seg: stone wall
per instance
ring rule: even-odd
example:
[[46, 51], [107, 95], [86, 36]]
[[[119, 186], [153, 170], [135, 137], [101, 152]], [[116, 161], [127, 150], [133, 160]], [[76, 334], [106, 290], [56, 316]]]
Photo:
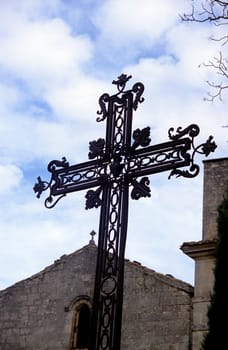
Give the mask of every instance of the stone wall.
[[203, 236], [201, 241], [184, 243], [181, 248], [184, 252], [186, 254], [195, 260], [195, 283], [193, 303], [192, 345], [194, 350], [200, 350], [203, 339], [208, 330], [207, 317], [207, 312], [210, 301], [210, 296], [213, 288], [214, 280], [214, 273], [213, 273], [215, 258], [214, 259], [215, 249], [215, 240], [217, 236], [217, 207], [221, 204], [228, 182], [228, 158], [221, 158], [204, 161], [204, 182], [203, 205]]
[[[72, 306], [77, 298], [85, 296], [91, 300], [93, 291], [96, 255], [98, 250], [93, 243], [72, 254], [62, 257], [52, 265], [41, 272], [0, 292], [0, 350], [70, 350], [70, 338], [74, 311]], [[191, 328], [192, 308], [191, 301], [193, 289], [190, 285], [166, 275], [159, 274], [135, 262], [125, 261], [125, 280], [122, 337], [122, 350], [189, 350], [191, 343]]]
[[60, 350], [69, 349], [72, 317], [72, 311], [66, 312], [70, 305], [77, 295], [82, 295], [86, 294], [91, 297], [93, 292], [93, 278], [95, 271], [95, 266], [90, 262], [96, 259], [96, 250], [92, 245], [90, 249], [80, 250], [75, 254], [64, 256], [49, 267], [29, 279], [20, 282], [0, 293], [0, 350]]
[[122, 343], [121, 350], [130, 350], [134, 349], [141, 350], [189, 350], [191, 347], [191, 331], [192, 309], [191, 299], [193, 292], [193, 288], [189, 285], [177, 280], [172, 277], [159, 274], [139, 265], [132, 263], [126, 263], [125, 268], [126, 284], [123, 317]]
[[228, 158], [220, 158], [216, 159], [204, 161], [204, 186], [203, 209], [203, 241], [214, 239], [217, 234], [217, 226], [216, 222], [217, 216], [217, 207], [221, 204], [226, 187], [228, 184]]

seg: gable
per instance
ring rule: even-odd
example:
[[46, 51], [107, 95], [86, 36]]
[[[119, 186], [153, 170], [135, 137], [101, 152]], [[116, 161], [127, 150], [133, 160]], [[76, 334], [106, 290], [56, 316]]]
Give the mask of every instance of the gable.
[[[69, 349], [70, 337], [74, 315], [74, 301], [86, 297], [92, 303], [97, 249], [95, 245], [90, 244], [69, 255], [64, 255], [53, 264], [37, 274], [10, 287], [0, 293], [0, 326], [1, 330], [0, 339], [0, 348], [7, 350], [33, 349], [38, 350], [53, 349], [58, 350]], [[154, 341], [158, 344], [174, 342], [189, 342], [189, 327], [191, 308], [192, 287], [181, 281], [155, 272], [134, 262], [125, 261], [125, 277], [122, 336], [122, 349], [150, 349]]]

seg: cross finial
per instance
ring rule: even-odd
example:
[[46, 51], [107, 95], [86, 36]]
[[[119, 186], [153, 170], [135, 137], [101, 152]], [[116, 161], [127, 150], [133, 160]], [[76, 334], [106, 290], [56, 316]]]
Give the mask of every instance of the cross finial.
[[112, 84], [117, 85], [117, 88], [119, 92], [123, 92], [124, 88], [125, 88], [126, 84], [132, 77], [131, 75], [127, 76], [126, 74], [121, 74], [118, 78], [117, 80], [113, 80], [112, 83]]
[[93, 230], [90, 232], [91, 238], [89, 242], [89, 244], [95, 244], [94, 237], [96, 234], [97, 233]]

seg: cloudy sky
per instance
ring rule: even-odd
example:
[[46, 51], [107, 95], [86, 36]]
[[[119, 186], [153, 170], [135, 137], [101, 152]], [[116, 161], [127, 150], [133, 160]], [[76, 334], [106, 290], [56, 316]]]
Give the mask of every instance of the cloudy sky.
[[[208, 41], [210, 35], [223, 28], [181, 22], [179, 14], [190, 9], [190, 0], [160, 0], [156, 2], [149, 0], [32, 0], [0, 0], [0, 226], [0, 290], [39, 271], [64, 254], [68, 254], [88, 244], [91, 230], [98, 231], [99, 209], [85, 210], [84, 192], [71, 194], [61, 200], [54, 209], [46, 209], [43, 205], [46, 193], [38, 200], [32, 191], [38, 175], [49, 181], [47, 165], [52, 159], [61, 159], [64, 155], [71, 164], [88, 160], [88, 142], [104, 136], [105, 123], [96, 123], [99, 96], [105, 92], [112, 94], [117, 92], [111, 82], [123, 73], [133, 76], [130, 87], [139, 80], [145, 85], [144, 101], [134, 115], [133, 129], [151, 126], [152, 144], [168, 141], [167, 129], [197, 123], [202, 131], [197, 139], [198, 145], [206, 140], [210, 134], [214, 135], [218, 148], [208, 159], [227, 156], [227, 129], [221, 127], [227, 123], [227, 105], [226, 101], [210, 103], [203, 100], [208, 90], [206, 80], [215, 78], [211, 69], [199, 68], [199, 64], [216, 55], [219, 50], [219, 43]], [[152, 198], [130, 202], [126, 257], [137, 261], [161, 273], [167, 273], [192, 284], [194, 280], [194, 263], [178, 249], [182, 243], [201, 239], [202, 229], [203, 158], [199, 155], [197, 161], [201, 168], [201, 174], [195, 179], [175, 178], [168, 180], [168, 173], [150, 176]]]

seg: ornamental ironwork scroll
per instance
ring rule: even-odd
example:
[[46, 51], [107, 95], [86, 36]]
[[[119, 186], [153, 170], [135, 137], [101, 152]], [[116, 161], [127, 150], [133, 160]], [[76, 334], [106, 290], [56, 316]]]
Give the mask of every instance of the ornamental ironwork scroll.
[[169, 179], [173, 176], [191, 178], [197, 176], [200, 169], [194, 160], [197, 154], [209, 155], [217, 147], [211, 135], [204, 143], [195, 146], [195, 139], [201, 130], [195, 123], [184, 128], [168, 129], [168, 142], [151, 145], [150, 128], [137, 129], [132, 132], [132, 121], [133, 113], [144, 100], [143, 95], [144, 87], [142, 83], [138, 82], [133, 85], [132, 89], [126, 91], [126, 85], [131, 77], [123, 74], [112, 82], [117, 88], [117, 93], [111, 96], [107, 92], [99, 98], [99, 106], [97, 122], [106, 121], [106, 139], [100, 138], [89, 142], [89, 161], [71, 166], [64, 157], [60, 160], [54, 160], [49, 163], [48, 170], [51, 174], [50, 182], [44, 181], [39, 177], [33, 189], [39, 199], [44, 190], [50, 191], [44, 203], [47, 208], [53, 208], [61, 198], [72, 192], [87, 190], [85, 208], [89, 209], [101, 207], [99, 229], [97, 263], [93, 303], [90, 350], [120, 350], [123, 295], [124, 267], [124, 256], [127, 231], [129, 190], [132, 199], [137, 200], [143, 197], [151, 197], [149, 175], [170, 170]]

